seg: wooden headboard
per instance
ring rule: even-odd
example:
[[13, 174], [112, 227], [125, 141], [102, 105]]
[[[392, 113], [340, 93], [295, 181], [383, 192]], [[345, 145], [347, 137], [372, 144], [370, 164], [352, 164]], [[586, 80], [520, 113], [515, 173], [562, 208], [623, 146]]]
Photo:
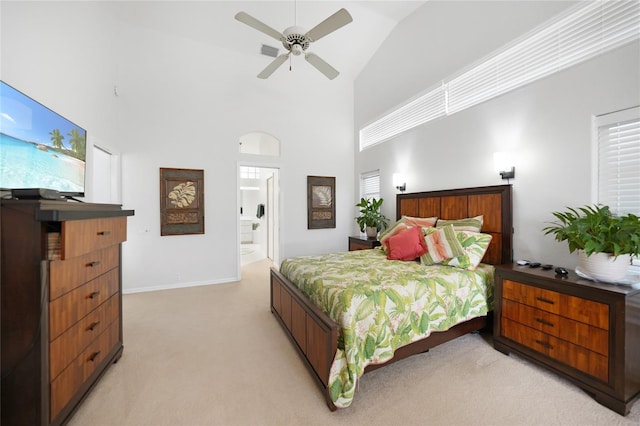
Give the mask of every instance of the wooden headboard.
[[431, 191], [416, 193], [398, 194], [396, 201], [396, 218], [400, 219], [403, 215], [417, 217], [437, 217], [441, 219], [459, 219], [483, 215], [484, 221], [482, 229], [483, 233], [491, 234], [493, 238], [483, 259], [483, 263], [493, 264], [512, 263], [512, 236], [513, 232], [512, 211], [512, 196], [511, 185], [492, 186], [445, 190]]

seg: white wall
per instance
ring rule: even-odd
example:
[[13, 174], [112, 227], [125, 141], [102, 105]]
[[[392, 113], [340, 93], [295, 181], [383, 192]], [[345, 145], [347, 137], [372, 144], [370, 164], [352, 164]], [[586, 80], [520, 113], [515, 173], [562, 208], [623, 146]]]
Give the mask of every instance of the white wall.
[[[407, 175], [407, 192], [500, 184], [504, 183], [493, 169], [492, 152], [508, 150], [516, 154], [516, 178], [512, 180], [514, 199], [514, 257], [573, 267], [576, 261], [575, 255], [569, 255], [566, 244], [557, 243], [540, 231], [552, 219], [550, 211], [591, 203], [591, 116], [636, 105], [640, 102], [640, 42], [632, 44], [459, 113], [427, 123], [392, 140], [358, 153], [356, 140], [356, 180], [359, 173], [380, 168], [386, 216], [395, 217], [395, 192], [391, 180], [392, 172], [401, 171]], [[477, 60], [568, 6], [559, 2], [427, 2], [422, 8], [402, 22], [377, 53], [355, 83], [355, 102], [356, 130], [389, 109]], [[424, 43], [419, 50], [401, 43], [408, 33]], [[389, 85], [380, 85], [379, 81], [388, 81]]]
[[[93, 144], [108, 148], [113, 146], [118, 134], [116, 123], [116, 106], [113, 94], [117, 65], [113, 59], [118, 48], [114, 31], [116, 16], [115, 10], [109, 4], [102, 2], [32, 2], [26, 3], [1, 1], [0, 6], [0, 78], [4, 81], [87, 130], [87, 162], [92, 163]], [[93, 180], [93, 170], [89, 166], [84, 180], [88, 183]], [[89, 185], [86, 189], [86, 198], [90, 201], [93, 189]]]
[[[105, 146], [113, 146], [122, 157], [124, 208], [135, 210], [135, 216], [129, 218], [128, 239], [123, 248], [123, 284], [126, 292], [232, 281], [237, 279], [237, 186], [238, 137], [253, 131], [265, 131], [281, 140], [280, 177], [281, 211], [281, 257], [345, 250], [352, 222], [353, 178], [353, 90], [347, 80], [329, 81], [319, 73], [279, 73], [265, 82], [254, 77], [265, 61], [252, 52], [241, 54], [225, 48], [137, 25], [128, 7], [144, 7], [140, 2], [2, 2], [2, 78], [82, 125]], [[160, 236], [159, 167], [205, 169], [205, 235]], [[306, 214], [306, 175], [336, 176], [337, 228], [307, 231]], [[166, 20], [177, 19], [182, 3], [176, 2], [148, 10]], [[189, 4], [215, 17], [217, 2]], [[248, 60], [256, 63], [254, 68], [233, 65]], [[113, 95], [113, 87], [118, 86], [118, 97]]]

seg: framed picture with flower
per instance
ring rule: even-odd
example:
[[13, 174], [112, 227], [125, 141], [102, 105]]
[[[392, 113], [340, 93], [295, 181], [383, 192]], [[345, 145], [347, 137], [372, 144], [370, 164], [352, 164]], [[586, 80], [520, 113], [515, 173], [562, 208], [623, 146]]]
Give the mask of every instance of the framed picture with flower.
[[307, 199], [308, 221], [308, 229], [336, 228], [335, 209], [335, 177], [307, 176]]
[[161, 236], [169, 235], [204, 234], [204, 170], [192, 169], [160, 168], [160, 204]]

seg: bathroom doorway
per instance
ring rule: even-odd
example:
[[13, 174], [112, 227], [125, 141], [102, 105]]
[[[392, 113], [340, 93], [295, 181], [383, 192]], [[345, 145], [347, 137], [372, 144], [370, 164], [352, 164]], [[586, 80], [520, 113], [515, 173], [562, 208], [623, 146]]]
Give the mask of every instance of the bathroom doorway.
[[278, 258], [279, 245], [278, 229], [279, 231], [278, 204], [279, 168], [239, 165], [240, 220], [240, 252], [241, 266], [268, 258], [275, 263]]
[[241, 276], [242, 266], [265, 259], [269, 259], [275, 264], [279, 264], [279, 203], [280, 171], [279, 167], [280, 153], [280, 140], [266, 132], [251, 132], [241, 136], [238, 141], [240, 158], [238, 166], [239, 249], [238, 276]]

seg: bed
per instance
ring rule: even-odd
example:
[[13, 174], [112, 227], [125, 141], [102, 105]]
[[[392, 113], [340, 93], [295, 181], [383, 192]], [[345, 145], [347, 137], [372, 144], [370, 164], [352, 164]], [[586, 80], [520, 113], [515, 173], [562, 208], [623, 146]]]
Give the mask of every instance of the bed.
[[[434, 217], [447, 221], [483, 216], [482, 233], [490, 235], [490, 242], [481, 263], [472, 273], [464, 268], [438, 265], [425, 267], [418, 262], [386, 261], [386, 254], [379, 248], [357, 252], [334, 253], [326, 255], [285, 259], [280, 270], [271, 267], [271, 311], [295, 346], [322, 392], [331, 411], [351, 405], [360, 375], [415, 354], [421, 353], [462, 335], [488, 327], [492, 300], [493, 265], [512, 262], [512, 202], [510, 185], [493, 186], [398, 194], [396, 200], [396, 219], [408, 216], [421, 218]], [[373, 327], [377, 320], [371, 318], [382, 315], [379, 304], [389, 300], [394, 310], [406, 310], [409, 319], [401, 324], [395, 323], [393, 328], [409, 330], [400, 336], [388, 336], [385, 331], [368, 338], [359, 350], [352, 348], [356, 327]], [[443, 307], [436, 306], [433, 301], [409, 301], [412, 312], [392, 295], [368, 291], [363, 283], [369, 279], [379, 287], [387, 289], [399, 283], [411, 283], [411, 293], [425, 293], [415, 290], [414, 286], [436, 288], [452, 295], [458, 306], [441, 295], [436, 298]], [[364, 301], [365, 308], [360, 307], [358, 313], [351, 312], [347, 321], [336, 312], [347, 312], [345, 307], [336, 306], [344, 297], [335, 292], [337, 288], [348, 289], [348, 297]], [[313, 286], [324, 287], [316, 296], [310, 291]], [[445, 310], [459, 314], [455, 319], [443, 314]], [[315, 271], [321, 264], [325, 269], [322, 276]], [[456, 299], [461, 292], [469, 299]], [[485, 302], [478, 299], [480, 293], [485, 295]], [[365, 319], [364, 311], [373, 317]]]

